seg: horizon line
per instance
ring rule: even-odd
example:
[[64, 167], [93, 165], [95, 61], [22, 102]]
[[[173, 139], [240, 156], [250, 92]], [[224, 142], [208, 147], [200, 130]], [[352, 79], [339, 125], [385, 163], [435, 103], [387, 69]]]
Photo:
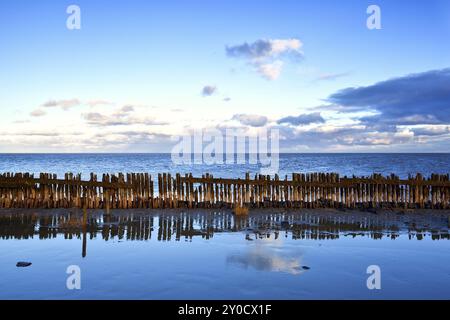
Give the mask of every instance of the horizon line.
[[[170, 155], [170, 152], [0, 152], [0, 155], [99, 155], [103, 154], [124, 155], [146, 155], [159, 154]], [[286, 154], [350, 154], [450, 154], [450, 152], [392, 152], [377, 152], [372, 152], [282, 152], [278, 153], [279, 155]], [[252, 153], [246, 152], [244, 153], [234, 153], [234, 155], [241, 154], [249, 155], [250, 154], [260, 154], [258, 153]], [[191, 153], [191, 155], [201, 154], [203, 153]], [[226, 153], [220, 153], [216, 155], [226, 155]], [[271, 154], [270, 152], [266, 154]]]

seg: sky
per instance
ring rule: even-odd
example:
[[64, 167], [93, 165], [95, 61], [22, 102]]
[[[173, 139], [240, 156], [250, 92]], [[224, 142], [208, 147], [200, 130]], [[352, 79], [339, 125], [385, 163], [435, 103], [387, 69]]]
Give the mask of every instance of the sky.
[[[83, 1], [16, 0], [0, 2], [0, 152], [169, 152], [180, 136], [190, 134], [195, 129], [215, 129], [238, 128], [250, 136], [276, 128], [280, 133], [280, 152], [450, 152], [450, 1], [416, 1], [312, 0], [184, 1]], [[377, 5], [380, 10], [381, 29], [369, 29], [367, 7]], [[69, 29], [66, 23], [74, 21], [67, 9], [71, 4], [80, 7], [80, 29]]]

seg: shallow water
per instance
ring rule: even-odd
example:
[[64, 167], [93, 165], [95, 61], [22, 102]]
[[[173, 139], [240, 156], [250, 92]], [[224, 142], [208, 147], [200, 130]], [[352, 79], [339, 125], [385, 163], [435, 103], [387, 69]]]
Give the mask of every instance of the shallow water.
[[[71, 299], [325, 299], [329, 298], [348, 299], [429, 299], [450, 299], [450, 269], [449, 212], [434, 212], [401, 214], [392, 212], [364, 213], [353, 211], [319, 210], [286, 211], [273, 209], [252, 212], [248, 217], [237, 218], [227, 211], [162, 211], [114, 210], [111, 215], [104, 215], [102, 211], [88, 211], [87, 223], [83, 225], [83, 212], [76, 210], [0, 210], [0, 299], [40, 299], [56, 298]], [[68, 265], [78, 265], [81, 271], [81, 290], [68, 290], [66, 286], [68, 276], [66, 272]], [[369, 265], [378, 265], [381, 269], [381, 290], [368, 290], [366, 283], [369, 276], [366, 272]], [[24, 268], [15, 267], [18, 261], [32, 262], [31, 266]]]

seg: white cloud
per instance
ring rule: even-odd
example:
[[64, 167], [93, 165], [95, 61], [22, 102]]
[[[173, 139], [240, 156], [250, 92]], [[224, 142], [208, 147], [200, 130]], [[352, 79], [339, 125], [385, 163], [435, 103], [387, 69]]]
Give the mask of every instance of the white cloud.
[[74, 99], [58, 100], [50, 100], [42, 104], [42, 107], [59, 107], [63, 109], [63, 110], [67, 110], [70, 109], [70, 108], [81, 104], [80, 100], [75, 98]]
[[302, 54], [301, 49], [303, 45], [303, 43], [298, 39], [293, 38], [291, 39], [280, 39], [270, 40], [271, 44], [271, 51], [272, 55], [280, 54], [289, 51], [293, 51], [299, 54]]
[[283, 61], [275, 61], [275, 62], [267, 64], [261, 64], [257, 65], [257, 69], [260, 74], [264, 77], [269, 80], [275, 80], [280, 76], [282, 69], [283, 65]]
[[245, 43], [238, 45], [226, 47], [226, 52], [229, 57], [244, 59], [261, 75], [268, 80], [276, 80], [281, 74], [284, 63], [286, 59], [297, 61], [303, 57], [303, 53], [301, 50], [303, 43], [298, 39], [293, 38], [289, 39], [261, 39], [249, 44], [250, 43]]
[[91, 107], [94, 107], [102, 105], [114, 105], [114, 103], [106, 100], [89, 100], [91, 101], [87, 101], [86, 104]]
[[90, 112], [82, 114], [82, 116], [86, 121], [89, 125], [103, 127], [120, 126], [143, 125], [151, 126], [156, 125], [165, 125], [169, 123], [159, 120], [154, 117], [150, 117], [135, 109], [135, 107], [131, 105], [126, 105], [122, 107], [115, 110], [111, 113]]
[[40, 117], [46, 115], [46, 112], [44, 110], [40, 109], [37, 109], [33, 111], [30, 114], [30, 116], [35, 117]]
[[258, 115], [252, 114], [235, 114], [232, 118], [232, 120], [236, 120], [240, 122], [241, 124], [250, 126], [255, 127], [261, 127], [267, 124], [268, 120], [269, 119], [265, 116]]

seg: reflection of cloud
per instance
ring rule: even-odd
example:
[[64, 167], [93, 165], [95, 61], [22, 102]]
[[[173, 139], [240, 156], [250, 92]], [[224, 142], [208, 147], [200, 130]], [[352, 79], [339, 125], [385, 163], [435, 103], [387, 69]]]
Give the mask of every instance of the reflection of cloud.
[[261, 245], [261, 241], [259, 240], [253, 244], [252, 242], [251, 249], [242, 253], [231, 254], [226, 258], [227, 263], [235, 265], [246, 269], [250, 267], [260, 271], [277, 272], [290, 273], [288, 274], [297, 275], [304, 272], [301, 265], [299, 256], [288, 257], [279, 255], [272, 246], [272, 244], [265, 243]]

